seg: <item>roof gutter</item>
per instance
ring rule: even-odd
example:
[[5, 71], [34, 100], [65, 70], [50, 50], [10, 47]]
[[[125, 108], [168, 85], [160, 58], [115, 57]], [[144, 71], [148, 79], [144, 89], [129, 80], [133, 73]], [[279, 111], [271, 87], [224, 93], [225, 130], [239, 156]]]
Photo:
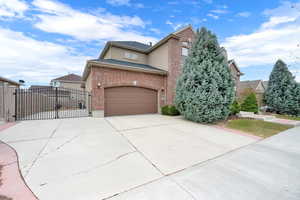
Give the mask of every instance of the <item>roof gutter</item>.
[[86, 80], [90, 72], [90, 68], [93, 66], [100, 67], [116, 69], [131, 71], [141, 72], [154, 74], [163, 75], [167, 75], [167, 71], [155, 70], [148, 69], [144, 69], [136, 67], [129, 67], [122, 65], [110, 63], [107, 63], [99, 61], [87, 61], [87, 62], [83, 75], [83, 81], [87, 81]]

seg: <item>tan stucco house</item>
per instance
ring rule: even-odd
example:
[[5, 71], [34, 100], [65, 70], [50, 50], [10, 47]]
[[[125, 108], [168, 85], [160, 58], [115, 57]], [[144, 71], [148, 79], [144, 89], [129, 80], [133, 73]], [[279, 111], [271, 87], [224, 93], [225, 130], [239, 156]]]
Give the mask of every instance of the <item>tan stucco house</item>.
[[56, 78], [52, 80], [51, 79], [50, 85], [54, 87], [61, 87], [70, 89], [83, 90], [84, 90], [84, 81], [82, 81], [82, 77], [78, 75], [72, 73], [67, 75], [66, 75]]
[[19, 88], [20, 87], [20, 83], [14, 81], [7, 78], [3, 77], [0, 76], [0, 86], [6, 86]]
[[[161, 106], [168, 104], [173, 104], [175, 93], [176, 81], [181, 72], [184, 60], [195, 37], [195, 32], [191, 26], [188, 26], [170, 34], [156, 43], [155, 45], [142, 43], [134, 41], [111, 41], [107, 42], [98, 59], [91, 60], [87, 61], [82, 80], [86, 82], [86, 90], [92, 93], [92, 107], [94, 116], [106, 116], [153, 113], [159, 112]], [[229, 63], [237, 82], [242, 74], [233, 60]]]
[[249, 81], [240, 81], [238, 86], [237, 89], [237, 95], [239, 102], [242, 102], [245, 98], [245, 97], [251, 93], [255, 93], [256, 95], [257, 101], [259, 106], [262, 106], [263, 104], [263, 97], [266, 90], [267, 84], [267, 82], [266, 81], [258, 80], [253, 80]]

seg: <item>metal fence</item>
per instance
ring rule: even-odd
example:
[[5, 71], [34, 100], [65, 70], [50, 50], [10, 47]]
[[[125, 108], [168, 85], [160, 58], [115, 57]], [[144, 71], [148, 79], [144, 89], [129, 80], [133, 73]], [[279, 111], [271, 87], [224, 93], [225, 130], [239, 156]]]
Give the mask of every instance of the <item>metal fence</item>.
[[31, 120], [50, 119], [67, 118], [82, 117], [86, 117], [91, 115], [91, 97], [90, 93], [85, 91], [66, 88], [49, 87], [49, 88], [20, 89], [16, 89], [15, 94], [15, 120]]

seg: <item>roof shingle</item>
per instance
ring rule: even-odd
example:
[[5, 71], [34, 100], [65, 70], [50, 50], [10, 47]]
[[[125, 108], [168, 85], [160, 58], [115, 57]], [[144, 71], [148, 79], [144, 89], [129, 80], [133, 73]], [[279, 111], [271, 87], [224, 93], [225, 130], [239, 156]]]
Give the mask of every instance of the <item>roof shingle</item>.
[[62, 76], [52, 80], [53, 82], [53, 80], [64, 81], [71, 81], [78, 82], [82, 81], [82, 77], [78, 75], [74, 74], [67, 74], [69, 75]]
[[152, 47], [151, 46], [151, 45], [146, 44], [134, 41], [111, 41], [112, 45], [113, 44], [124, 46], [133, 48], [138, 49], [142, 51], [144, 51]]
[[124, 61], [112, 59], [95, 59], [93, 60], [89, 60], [91, 61], [102, 62], [110, 64], [114, 64], [121, 65], [128, 67], [138, 68], [142, 69], [151, 70], [160, 71], [164, 72], [164, 70], [154, 67], [149, 65], [136, 63]]

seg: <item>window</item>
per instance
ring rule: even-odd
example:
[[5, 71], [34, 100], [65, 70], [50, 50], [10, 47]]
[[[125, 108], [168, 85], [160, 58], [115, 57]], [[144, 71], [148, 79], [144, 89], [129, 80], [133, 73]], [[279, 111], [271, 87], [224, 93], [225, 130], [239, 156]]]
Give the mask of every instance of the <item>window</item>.
[[188, 46], [190, 44], [187, 42], [182, 42], [182, 46]]
[[182, 47], [182, 56], [188, 56], [188, 48]]
[[138, 55], [130, 52], [125, 52], [124, 55], [125, 58], [128, 59], [137, 60], [138, 59]]
[[59, 87], [60, 86], [60, 82], [56, 81], [53, 81], [51, 84], [51, 86], [55, 87]]

